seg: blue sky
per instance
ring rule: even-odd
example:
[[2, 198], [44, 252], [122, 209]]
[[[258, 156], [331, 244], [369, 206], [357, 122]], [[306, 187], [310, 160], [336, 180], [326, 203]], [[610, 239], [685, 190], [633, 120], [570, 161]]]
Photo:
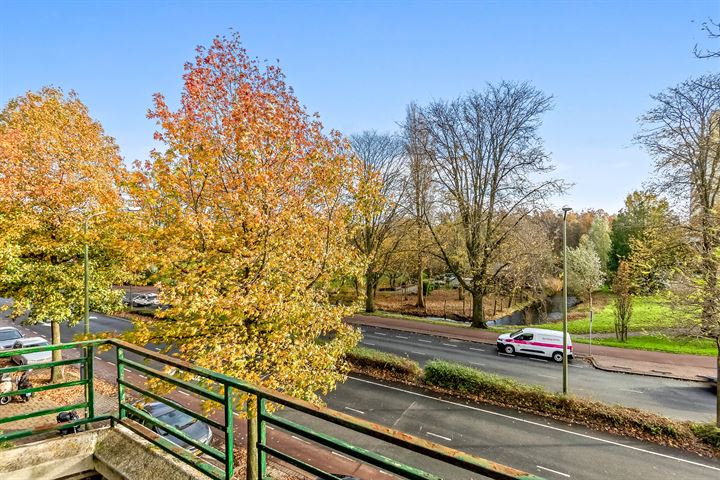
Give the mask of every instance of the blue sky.
[[366, 129], [395, 130], [408, 102], [454, 97], [499, 80], [528, 81], [555, 97], [555, 110], [546, 116], [541, 133], [557, 167], [556, 174], [576, 185], [558, 204], [568, 203], [576, 209], [601, 208], [613, 213], [622, 206], [625, 195], [651, 178], [651, 159], [632, 143], [637, 117], [652, 105], [650, 95], [693, 76], [720, 69], [720, 60], [696, 60], [692, 54], [694, 44], [710, 45], [699, 25], [709, 17], [720, 19], [719, 0], [663, 1], [609, 1], [369, 2], [335, 2], [127, 1], [21, 2], [4, 0], [0, 17], [0, 103], [4, 106], [8, 99], [48, 84], [76, 90], [93, 115], [117, 141], [126, 160], [145, 159], [153, 144], [154, 123], [144, 118], [154, 92], [162, 92], [172, 102], [179, 97], [183, 64], [193, 58], [195, 45], [208, 44], [215, 35], [238, 30], [249, 53], [264, 59], [278, 59], [302, 103], [312, 112], [319, 112], [325, 125], [349, 134]]

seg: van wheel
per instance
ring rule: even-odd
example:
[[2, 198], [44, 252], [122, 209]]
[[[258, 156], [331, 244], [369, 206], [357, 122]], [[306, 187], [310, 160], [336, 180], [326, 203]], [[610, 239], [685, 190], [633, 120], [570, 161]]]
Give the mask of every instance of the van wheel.
[[8, 396], [2, 396], [4, 397], [0, 397], [0, 405], [5, 405], [9, 403], [11, 398]]
[[504, 353], [510, 355], [514, 354], [515, 350], [513, 346], [511, 345], [505, 345], [504, 349]]
[[553, 353], [552, 357], [554, 361], [559, 363], [563, 361], [563, 353], [559, 351]]

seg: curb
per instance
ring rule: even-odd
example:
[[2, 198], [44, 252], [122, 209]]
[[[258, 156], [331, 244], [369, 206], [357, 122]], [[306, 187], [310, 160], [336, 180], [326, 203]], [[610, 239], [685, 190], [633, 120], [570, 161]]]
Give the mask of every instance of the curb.
[[[627, 369], [612, 368], [599, 365], [595, 360], [592, 355], [583, 355], [577, 354], [575, 358], [587, 361], [597, 370], [634, 375], [646, 376], [696, 382], [700, 383], [709, 384], [715, 383], [710, 379], [704, 379], [685, 377], [668, 374], [642, 371]], [[353, 325], [364, 326], [389, 330], [405, 332], [458, 340], [488, 345], [495, 345], [495, 342], [477, 338], [471, 339], [464, 336], [453, 335], [449, 333], [429, 331], [413, 329], [409, 330], [393, 326], [367, 324], [360, 321], [352, 320], [345, 321]]]
[[590, 355], [582, 357], [586, 360], [596, 369], [603, 371], [636, 375], [671, 379], [683, 381], [695, 382], [707, 384], [711, 384], [715, 382], [708, 377], [702, 377], [702, 379], [695, 377], [686, 377], [663, 373], [661, 372], [651, 372], [634, 370], [628, 369], [628, 370], [617, 368], [606, 367], [598, 364], [594, 357]]

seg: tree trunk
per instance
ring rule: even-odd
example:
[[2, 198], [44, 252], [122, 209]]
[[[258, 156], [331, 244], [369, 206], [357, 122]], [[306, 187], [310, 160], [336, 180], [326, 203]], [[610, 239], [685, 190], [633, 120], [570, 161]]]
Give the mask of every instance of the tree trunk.
[[417, 299], [416, 306], [420, 308], [424, 308], [426, 307], [424, 295], [423, 280], [423, 268], [422, 253], [418, 250], [418, 274], [417, 278], [418, 280]]
[[372, 271], [368, 270], [365, 275], [366, 279], [366, 289], [365, 310], [367, 313], [371, 313], [375, 311], [374, 297], [375, 295], [375, 276]]
[[[51, 342], [54, 346], [61, 343], [60, 322], [54, 320], [51, 324]], [[62, 382], [64, 378], [63, 366], [56, 366], [51, 368], [51, 382], [55, 383]], [[62, 354], [61, 350], [54, 350], [52, 353], [52, 361], [54, 362], [62, 360]]]
[[472, 322], [471, 326], [475, 328], [485, 328], [484, 316], [483, 305], [484, 295], [479, 292], [472, 292]]

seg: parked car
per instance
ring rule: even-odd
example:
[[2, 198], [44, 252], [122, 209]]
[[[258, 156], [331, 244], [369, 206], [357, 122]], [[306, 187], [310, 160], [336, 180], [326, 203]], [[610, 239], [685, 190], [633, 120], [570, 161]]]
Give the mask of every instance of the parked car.
[[[533, 328], [524, 328], [512, 333], [500, 335], [497, 340], [497, 350], [506, 354], [512, 354], [516, 353], [549, 357], [558, 362], [563, 362], [563, 333], [558, 331]], [[568, 359], [573, 359], [572, 342], [568, 333], [567, 340]]]
[[[144, 404], [138, 403], [133, 406], [164, 422], [175, 427], [191, 438], [206, 445], [210, 445], [213, 435], [210, 426], [162, 402], [153, 402]], [[195, 447], [172, 435], [160, 428], [151, 424], [142, 418], [137, 418], [129, 413], [130, 418], [144, 425], [179, 446], [187, 449], [191, 451], [197, 451]]]
[[[28, 353], [13, 356], [12, 359], [16, 364], [23, 365], [30, 365], [49, 362], [52, 362], [52, 353], [49, 351], [40, 351], [42, 352]], [[15, 341], [12, 348], [14, 349], [34, 347], [45, 346], [49, 345], [48, 341], [42, 337], [25, 337]]]
[[158, 297], [157, 293], [147, 293], [136, 296], [132, 300], [132, 306], [139, 307], [158, 307], [160, 303]]
[[15, 327], [0, 327], [0, 349], [7, 349], [12, 348], [15, 343], [17, 339], [23, 338], [23, 334]]

